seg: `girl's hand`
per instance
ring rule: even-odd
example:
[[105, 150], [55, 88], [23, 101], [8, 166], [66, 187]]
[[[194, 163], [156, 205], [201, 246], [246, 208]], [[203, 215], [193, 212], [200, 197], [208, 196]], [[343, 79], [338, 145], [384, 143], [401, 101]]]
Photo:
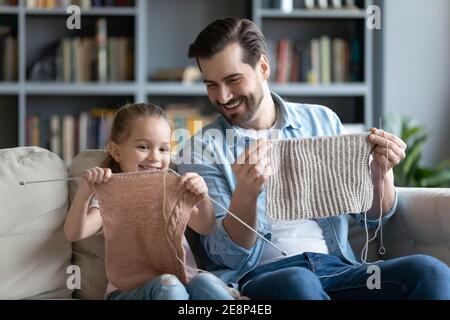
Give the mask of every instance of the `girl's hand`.
[[196, 173], [188, 172], [179, 179], [180, 186], [184, 184], [185, 189], [202, 198], [193, 208], [188, 222], [188, 226], [198, 233], [202, 235], [206, 235], [211, 233], [214, 228], [215, 222], [214, 208], [212, 203], [208, 197], [208, 189], [206, 184], [203, 178]]
[[82, 175], [83, 179], [80, 185], [80, 189], [87, 193], [91, 194], [95, 193], [94, 185], [104, 183], [108, 181], [111, 177], [112, 173], [111, 169], [107, 168], [103, 168], [95, 167], [96, 168], [91, 168], [84, 171]]
[[196, 173], [192, 172], [188, 172], [180, 178], [180, 185], [184, 184], [186, 189], [192, 192], [193, 194], [202, 196], [202, 199], [206, 199], [208, 196], [208, 189], [206, 184], [203, 178]]

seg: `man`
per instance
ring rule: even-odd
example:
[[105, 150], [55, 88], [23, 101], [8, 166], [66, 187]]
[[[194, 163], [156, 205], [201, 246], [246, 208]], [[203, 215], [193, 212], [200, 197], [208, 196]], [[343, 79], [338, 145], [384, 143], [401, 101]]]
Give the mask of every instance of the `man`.
[[[450, 270], [445, 264], [434, 258], [422, 255], [409, 256], [377, 263], [381, 271], [381, 290], [367, 289], [367, 265], [358, 263], [348, 242], [348, 214], [316, 220], [272, 221], [265, 214], [265, 197], [264, 186], [271, 171], [265, 156], [271, 144], [260, 137], [270, 129], [276, 129], [278, 139], [298, 138], [341, 134], [346, 132], [336, 114], [326, 107], [312, 105], [288, 103], [269, 90], [268, 81], [270, 70], [264, 37], [255, 24], [245, 19], [227, 18], [217, 20], [204, 29], [189, 48], [189, 58], [195, 58], [202, 72], [209, 98], [221, 115], [217, 120], [191, 139], [179, 155], [179, 173], [194, 171], [204, 177], [209, 189], [209, 194], [220, 206], [216, 205], [216, 226], [213, 233], [200, 239], [213, 265], [207, 266], [228, 283], [237, 283], [242, 293], [252, 299], [373, 299], [450, 299]], [[392, 170], [405, 156], [406, 145], [401, 139], [389, 133], [373, 128], [368, 139], [375, 145], [371, 165], [372, 181], [374, 185], [373, 207], [366, 213], [369, 227], [376, 228], [382, 211], [384, 223], [395, 211], [397, 199]], [[224, 208], [235, 214], [244, 222], [288, 253], [286, 258], [227, 212]], [[364, 214], [353, 214], [359, 225], [364, 226]], [[224, 139], [231, 130], [238, 138]], [[246, 142], [249, 136], [256, 141], [247, 148]], [[244, 129], [251, 129], [249, 134]]]

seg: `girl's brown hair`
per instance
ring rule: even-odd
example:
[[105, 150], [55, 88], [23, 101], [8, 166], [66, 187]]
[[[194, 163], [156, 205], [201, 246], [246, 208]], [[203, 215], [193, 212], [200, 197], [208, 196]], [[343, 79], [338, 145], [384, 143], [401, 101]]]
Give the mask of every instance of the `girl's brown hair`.
[[[168, 121], [164, 110], [159, 106], [149, 103], [138, 103], [136, 104], [128, 104], [117, 110], [111, 129], [109, 141], [119, 144], [128, 138], [131, 131], [131, 125], [132, 121], [143, 117], [155, 117], [162, 118]], [[104, 168], [110, 168], [113, 173], [118, 173], [122, 172], [119, 164], [109, 153], [107, 157], [103, 162], [101, 166]]]

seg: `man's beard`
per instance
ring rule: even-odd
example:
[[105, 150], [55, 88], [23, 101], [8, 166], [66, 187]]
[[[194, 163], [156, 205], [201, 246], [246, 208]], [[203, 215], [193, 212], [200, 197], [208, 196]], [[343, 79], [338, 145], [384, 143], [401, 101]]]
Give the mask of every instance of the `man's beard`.
[[236, 113], [228, 116], [225, 112], [221, 111], [226, 108], [222, 105], [216, 102], [216, 107], [218, 104], [218, 110], [231, 124], [239, 126], [244, 126], [251, 121], [258, 110], [260, 106], [263, 99], [263, 95], [261, 94], [259, 95], [245, 96], [241, 96], [230, 101], [226, 104], [231, 105], [238, 101], [242, 100], [241, 104], [244, 104], [246, 109], [244, 115], [240, 115]]

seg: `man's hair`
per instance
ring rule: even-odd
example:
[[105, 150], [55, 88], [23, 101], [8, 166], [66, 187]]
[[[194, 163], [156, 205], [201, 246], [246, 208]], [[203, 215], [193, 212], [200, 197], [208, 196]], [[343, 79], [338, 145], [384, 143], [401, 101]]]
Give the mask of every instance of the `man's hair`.
[[266, 44], [265, 39], [262, 33], [255, 23], [247, 19], [228, 17], [230, 18], [219, 19], [214, 21], [201, 31], [193, 43], [189, 47], [188, 54], [189, 58], [196, 58], [197, 62], [201, 58], [210, 58], [224, 49], [229, 44], [238, 42], [243, 50], [243, 62], [248, 64], [254, 68], [259, 60], [262, 54], [266, 54]]

